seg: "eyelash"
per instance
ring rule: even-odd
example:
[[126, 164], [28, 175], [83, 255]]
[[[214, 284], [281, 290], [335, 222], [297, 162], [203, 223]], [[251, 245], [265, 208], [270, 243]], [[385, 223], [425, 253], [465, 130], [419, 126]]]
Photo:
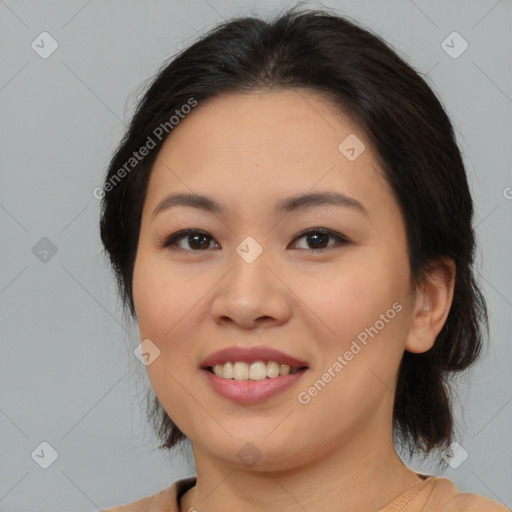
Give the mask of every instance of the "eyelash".
[[[201, 230], [187, 229], [175, 233], [166, 239], [162, 245], [162, 248], [168, 248], [172, 250], [183, 250], [189, 252], [205, 252], [206, 249], [191, 250], [173, 247], [180, 240], [192, 235], [203, 235], [213, 241], [213, 238], [207, 233]], [[311, 228], [297, 235], [294, 240], [298, 240], [308, 235], [315, 234], [321, 234], [326, 235], [337, 240], [337, 243], [328, 246], [324, 248], [316, 249], [309, 249], [310, 251], [321, 252], [326, 251], [340, 245], [345, 245], [349, 243], [348, 239], [342, 235], [327, 229], [321, 228]], [[298, 249], [301, 250], [309, 250], [307, 249]]]

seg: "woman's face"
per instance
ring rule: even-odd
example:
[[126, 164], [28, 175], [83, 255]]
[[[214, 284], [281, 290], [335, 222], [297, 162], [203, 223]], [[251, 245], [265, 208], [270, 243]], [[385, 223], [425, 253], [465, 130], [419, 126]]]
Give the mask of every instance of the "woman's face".
[[[149, 339], [161, 352], [146, 365], [152, 386], [163, 407], [192, 443], [196, 454], [239, 467], [248, 463], [243, 455], [252, 455], [259, 470], [292, 468], [331, 452], [357, 447], [367, 451], [391, 437], [391, 418], [397, 370], [411, 329], [413, 308], [404, 222], [389, 186], [381, 176], [368, 141], [358, 127], [312, 91], [283, 91], [225, 95], [200, 104], [176, 126], [160, 151], [151, 174], [144, 207], [133, 281], [133, 293], [141, 340]], [[206, 358], [222, 348], [268, 346], [305, 362], [308, 368], [285, 389], [262, 400], [240, 402], [220, 394], [211, 386], [212, 375], [200, 367]], [[155, 211], [161, 202], [173, 194], [207, 196], [221, 207], [217, 212], [178, 203]], [[277, 209], [279, 203], [301, 195], [335, 193], [351, 198], [328, 202], [324, 200], [296, 202], [295, 208]], [[186, 229], [201, 231], [179, 237], [173, 245], [164, 246], [171, 235]]]

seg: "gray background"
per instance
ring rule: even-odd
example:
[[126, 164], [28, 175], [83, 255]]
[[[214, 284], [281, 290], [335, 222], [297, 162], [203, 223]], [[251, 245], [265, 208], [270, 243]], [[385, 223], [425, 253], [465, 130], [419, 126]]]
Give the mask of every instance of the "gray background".
[[[144, 367], [132, 353], [139, 341], [136, 328], [124, 322], [113, 281], [101, 251], [98, 226], [99, 202], [91, 193], [101, 182], [107, 163], [133, 111], [135, 95], [166, 58], [218, 22], [235, 15], [268, 14], [289, 2], [204, 0], [178, 1], [0, 1], [0, 47], [2, 67], [0, 86], [1, 181], [0, 186], [1, 259], [0, 280], [1, 335], [0, 372], [0, 511], [89, 511], [129, 502], [163, 489], [177, 479], [195, 474], [189, 445], [170, 460], [156, 449], [157, 444], [143, 416], [142, 402], [148, 382]], [[355, 1], [324, 2], [383, 36], [418, 70], [425, 73], [453, 120], [465, 158], [476, 205], [479, 280], [488, 300], [491, 319], [491, 339], [483, 360], [458, 386], [458, 441], [470, 455], [461, 465], [444, 473], [463, 491], [471, 490], [512, 506], [511, 430], [512, 422], [512, 342], [511, 232], [512, 162], [512, 4], [511, 0], [453, 1], [392, 0]], [[45, 60], [30, 47], [43, 30], [49, 32], [60, 46]], [[470, 44], [459, 58], [449, 57], [440, 44], [455, 30]], [[58, 459], [45, 470], [34, 462], [50, 455], [38, 447], [44, 440], [58, 452]], [[412, 467], [428, 472], [430, 465], [412, 460]], [[305, 7], [322, 7], [318, 3], [306, 2]]]

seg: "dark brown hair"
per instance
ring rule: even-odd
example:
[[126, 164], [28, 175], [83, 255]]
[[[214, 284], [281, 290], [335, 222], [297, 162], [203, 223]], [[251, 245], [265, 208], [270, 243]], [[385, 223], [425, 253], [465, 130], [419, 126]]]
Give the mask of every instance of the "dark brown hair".
[[[158, 140], [153, 133], [193, 98], [201, 106], [201, 101], [226, 93], [261, 90], [272, 87], [309, 89], [327, 96], [363, 130], [375, 151], [377, 160], [398, 201], [405, 221], [412, 283], [418, 287], [431, 263], [442, 257], [452, 258], [456, 265], [455, 291], [448, 318], [432, 349], [422, 355], [405, 352], [400, 367], [394, 409], [395, 439], [412, 452], [445, 448], [451, 443], [454, 431], [449, 382], [451, 374], [468, 368], [478, 358], [487, 321], [486, 303], [474, 279], [473, 266], [475, 243], [472, 225], [473, 207], [464, 166], [451, 123], [435, 94], [422, 77], [379, 37], [345, 18], [327, 11], [301, 10], [293, 8], [268, 21], [251, 17], [233, 19], [223, 23], [204, 35], [199, 40], [164, 63], [140, 101], [126, 133], [110, 162], [103, 192], [101, 219], [101, 239], [109, 256], [123, 303], [136, 319], [132, 293], [132, 278], [145, 195], [152, 166], [165, 137]], [[185, 438], [154, 395], [150, 418], [164, 448], [170, 448]], [[156, 147], [114, 184], [113, 180], [130, 159], [148, 140], [151, 136]]]

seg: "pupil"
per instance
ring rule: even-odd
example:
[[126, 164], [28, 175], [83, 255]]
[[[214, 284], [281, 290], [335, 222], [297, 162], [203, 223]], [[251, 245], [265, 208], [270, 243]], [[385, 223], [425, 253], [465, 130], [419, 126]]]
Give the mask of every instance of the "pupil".
[[[318, 233], [320, 234], [316, 234], [308, 235], [308, 242], [309, 240], [310, 244], [312, 239], [316, 239], [317, 242], [318, 240], [318, 238], [324, 237], [324, 239], [327, 238], [327, 235], [323, 233]], [[316, 247], [319, 247], [319, 244], [316, 244], [313, 241], [313, 245], [316, 245]], [[320, 244], [322, 247], [326, 245], [324, 244]]]
[[[199, 248], [204, 248], [205, 246], [205, 240], [206, 242], [208, 237], [205, 235], [199, 234], [197, 235], [193, 235], [190, 237], [189, 238], [189, 243], [191, 238], [193, 240], [198, 239], [202, 239], [202, 243], [196, 244], [195, 242], [190, 245], [192, 246], [196, 245], [196, 247], [199, 246]], [[206, 243], [206, 248], [208, 247], [208, 243]]]

